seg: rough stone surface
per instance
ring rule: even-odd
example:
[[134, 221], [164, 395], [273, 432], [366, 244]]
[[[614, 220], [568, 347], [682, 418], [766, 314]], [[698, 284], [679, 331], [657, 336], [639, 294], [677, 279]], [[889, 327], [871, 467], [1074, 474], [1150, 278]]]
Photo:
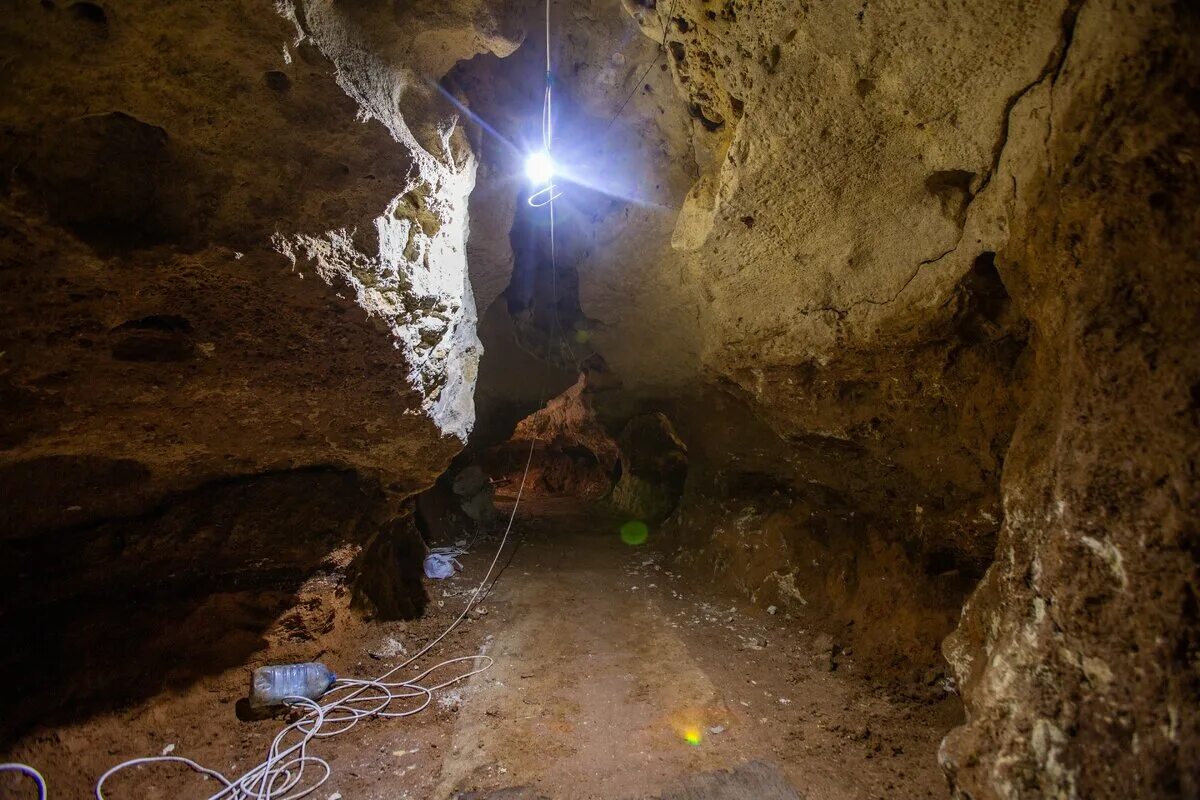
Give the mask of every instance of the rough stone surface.
[[[687, 479], [671, 529], [699, 567], [829, 635], [817, 658], [963, 694], [969, 719], [944, 741], [941, 760], [960, 798], [1195, 796], [1199, 791], [1197, 555], [1197, 230], [1197, 12], [1184, 2], [852, 2], [651, 0], [552, 2], [559, 199], [551, 250], [547, 210], [529, 207], [520, 163], [539, 143], [543, 59], [540, 3], [283, 1], [273, 8], [243, 3], [68, 5], [49, 0], [20, 7], [0, 22], [6, 94], [0, 108], [0, 301], [6, 322], [0, 342], [0, 487], [19, 500], [3, 507], [8, 631], [16, 610], [82, 602], [105, 590], [101, 564], [137, 593], [194, 584], [190, 600], [213, 602], [232, 575], [261, 587], [266, 609], [313, 569], [360, 574], [355, 603], [379, 615], [413, 613], [423, 599], [400, 574], [450, 487], [428, 495], [415, 522], [398, 505], [441, 473], [471, 427], [481, 338], [479, 451], [508, 439], [488, 471], [513, 475], [540, 441], [534, 482], [544, 490], [601, 496], [623, 463], [614, 499], [650, 517], [635, 467], [687, 451]], [[239, 514], [238, 504], [272, 497], [299, 533], [291, 544], [267, 511]], [[49, 559], [69, 565], [39, 599], [30, 578]], [[644, 448], [631, 432], [650, 419], [668, 419], [671, 433]], [[201, 570], [152, 550], [158, 523], [164, 537]], [[329, 552], [366, 547], [357, 567]], [[362, 501], [337, 513], [347, 491]], [[207, 517], [194, 504], [214, 492]]]
[[[944, 648], [964, 690], [970, 721], [943, 744], [942, 758], [958, 792], [973, 797], [1188, 797], [1200, 794], [1200, 733], [1193, 713], [1200, 691], [1200, 618], [1197, 614], [1197, 476], [1200, 436], [1196, 391], [1200, 365], [1193, 339], [1200, 314], [1200, 236], [1195, 149], [1199, 133], [1196, 37], [1200, 24], [1193, 11], [1161, 5], [1131, 11], [1120, 4], [1086, 3], [1079, 7], [1070, 47], [1058, 69], [1014, 106], [1010, 141], [1019, 146], [1001, 161], [997, 180], [1018, 187], [1006, 245], [997, 256], [1004, 277], [1035, 326], [1034, 388], [1005, 462], [1005, 520], [994, 563]], [[1045, 147], [1050, 159], [1036, 165], [1016, 154]]]
[[[153, 648], [153, 626], [175, 620], [172, 603], [201, 604], [236, 585], [264, 623], [294, 587], [345, 544], [396, 559], [408, 545], [392, 520], [404, 498], [429, 485], [461, 447], [473, 423], [473, 392], [479, 348], [465, 260], [468, 196], [476, 162], [435, 82], [454, 62], [483, 51], [512, 51], [493, 8], [327, 3], [62, 3], [49, 0], [7, 9], [0, 26], [4, 95], [0, 105], [0, 303], [5, 322], [0, 337], [0, 480], [6, 499], [0, 515], [6, 576], [0, 623], [7, 641], [30, 641], [30, 647], [6, 650], [5, 675], [41, 691], [22, 679], [46, 662], [81, 668], [89, 659], [59, 657], [105, 636], [133, 595], [146, 605], [135, 628], [149, 642], [139, 669], [171, 672], [191, 651]], [[56, 697], [81, 709], [96, 695], [115, 701], [160, 686], [102, 666]], [[414, 613], [410, 590], [383, 572], [359, 586], [381, 613]], [[307, 485], [266, 502], [248, 490], [261, 482]], [[81, 634], [69, 610], [91, 605], [91, 628]], [[190, 497], [213, 493], [212, 509], [197, 509]], [[22, 620], [47, 620], [31, 640]], [[335, 569], [353, 573], [348, 558]]]
[[523, 480], [527, 491], [592, 498], [605, 497], [612, 488], [613, 473], [619, 459], [618, 445], [597, 417], [593, 404], [594, 393], [589, 385], [591, 373], [583, 373], [575, 384], [549, 402], [540, 410], [520, 421], [516, 426], [511, 437], [504, 445], [490, 450], [485, 457], [492, 474], [506, 476], [514, 491]]
[[[1050, 3], [678, 3], [624, 3], [647, 40], [614, 48], [613, 2], [574, 4], [555, 18], [560, 118], [556, 152], [566, 166], [558, 217], [558, 272], [516, 233], [543, 234], [525, 211], [516, 212], [513, 245], [516, 327], [536, 351], [603, 364], [619, 390], [596, 395], [594, 407], [612, 432], [638, 413], [666, 409], [690, 453], [684, 520], [749, 594], [773, 595], [763, 576], [782, 569], [848, 625], [871, 652], [931, 659], [964, 593], [996, 559], [945, 649], [971, 718], [944, 746], [944, 766], [963, 797], [1189, 796], [1196, 793], [1196, 733], [1184, 709], [1196, 702], [1195, 386], [1199, 376], [1190, 341], [1196, 321], [1195, 14], [1186, 4], [1062, 0]], [[484, 55], [455, 71], [474, 109], [519, 147], [481, 152], [492, 176], [516, 175], [538, 89], [525, 80], [542, 55], [536, 45], [500, 62]], [[764, 526], [780, 536], [774, 564], [734, 557]], [[816, 553], [853, 566], [849, 572], [805, 575], [799, 559]], [[886, 575], [901, 584], [894, 608], [872, 587]]]

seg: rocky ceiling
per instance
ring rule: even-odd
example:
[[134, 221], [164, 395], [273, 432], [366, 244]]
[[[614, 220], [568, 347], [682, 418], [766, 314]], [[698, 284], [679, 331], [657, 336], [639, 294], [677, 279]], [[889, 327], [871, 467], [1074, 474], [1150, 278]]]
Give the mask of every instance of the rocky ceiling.
[[[24, 620], [86, 598], [158, 591], [191, 562], [190, 592], [260, 580], [264, 552], [281, 568], [269, 580], [291, 587], [345, 542], [378, 554], [383, 536], [405, 537], [408, 499], [443, 471], [476, 424], [494, 442], [584, 369], [588, 401], [613, 435], [640, 412], [666, 412], [688, 450], [688, 483], [677, 523], [707, 549], [748, 518], [787, 528], [780, 564], [746, 591], [784, 593], [810, 547], [838, 536], [858, 587], [836, 603], [876, 649], [927, 663], [941, 641], [969, 717], [943, 744], [942, 766], [963, 798], [1185, 796], [1200, 791], [1197, 745], [1197, 412], [1200, 360], [1192, 343], [1200, 308], [1196, 165], [1200, 19], [1187, 3], [1081, 0], [1022, 3], [584, 0], [551, 4], [559, 113], [555, 155], [568, 171], [558, 211], [558, 272], [550, 271], [543, 216], [523, 205], [521, 159], [535, 141], [541, 89], [540, 7], [524, 3], [323, 1], [159, 3], [46, 0], [21, 4], [0, 22], [1, 195], [0, 485], [9, 498], [2, 515], [6, 636], [30, 635]], [[295, 511], [297, 497], [313, 503], [281, 529], [239, 510], [256, 491]], [[923, 614], [903, 611], [872, 577], [895, 568]], [[198, 506], [213, 518], [200, 529], [162, 519]], [[66, 565], [29, 590], [41, 562]], [[37, 632], [48, 653], [71, 638]]]

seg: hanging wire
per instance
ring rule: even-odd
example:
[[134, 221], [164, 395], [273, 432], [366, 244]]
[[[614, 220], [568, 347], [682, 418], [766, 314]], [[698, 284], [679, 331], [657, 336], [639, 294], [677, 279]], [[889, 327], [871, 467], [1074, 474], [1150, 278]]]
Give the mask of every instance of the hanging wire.
[[661, 41], [653, 59], [629, 93], [610, 119], [604, 130], [604, 134], [608, 131], [620, 115], [636, 93], [644, 84], [646, 78], [657, 63], [659, 58], [665, 50], [670, 21], [673, 18], [678, 0], [672, 0], [672, 4], [664, 21]]
[[552, 94], [553, 80], [551, 54], [550, 14], [550, 0], [546, 0], [545, 5], [545, 89], [542, 122], [543, 146], [548, 156], [552, 150]]
[[[551, 51], [550, 0], [545, 1], [545, 52], [544, 97], [541, 123], [542, 149], [552, 165], [553, 123], [553, 77]], [[550, 204], [563, 195], [552, 181], [547, 186], [530, 196], [527, 201], [531, 207], [539, 208]]]
[[[548, 207], [551, 274], [551, 301], [554, 324], [560, 339], [577, 372], [582, 368], [561, 323], [557, 285], [557, 264], [556, 221], [554, 201], [563, 195], [552, 182], [526, 199], [529, 205], [536, 208]], [[553, 72], [551, 48], [551, 27], [550, 0], [545, 0], [545, 85], [542, 115], [542, 139], [543, 151], [553, 164]]]

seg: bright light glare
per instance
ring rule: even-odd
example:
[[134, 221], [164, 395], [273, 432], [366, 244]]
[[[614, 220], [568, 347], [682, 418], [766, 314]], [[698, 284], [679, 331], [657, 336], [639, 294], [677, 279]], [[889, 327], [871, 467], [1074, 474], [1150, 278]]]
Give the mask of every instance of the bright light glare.
[[525, 166], [527, 177], [535, 185], [546, 185], [550, 183], [554, 175], [554, 164], [548, 153], [540, 151], [528, 156]]

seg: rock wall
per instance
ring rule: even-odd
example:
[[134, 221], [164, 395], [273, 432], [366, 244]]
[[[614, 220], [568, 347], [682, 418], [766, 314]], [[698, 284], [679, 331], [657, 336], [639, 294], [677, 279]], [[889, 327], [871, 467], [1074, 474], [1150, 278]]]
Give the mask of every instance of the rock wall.
[[[973, 797], [1191, 797], [1200, 793], [1200, 734], [1193, 710], [1200, 699], [1196, 466], [1200, 452], [1197, 404], [1200, 359], [1192, 341], [1200, 314], [1200, 245], [1195, 148], [1200, 139], [1196, 46], [1200, 17], [1183, 5], [1085, 2], [1077, 10], [1070, 47], [1057, 69], [1029, 91], [1012, 109], [1011, 153], [1001, 161], [997, 179], [1015, 186], [1007, 243], [997, 256], [1001, 274], [1035, 327], [1031, 392], [1004, 467], [1005, 522], [992, 566], [944, 649], [962, 684], [970, 721], [944, 741], [942, 759], [958, 793]], [[1041, 151], [1045, 158], [1035, 162], [1016, 154]]]
[[[331, 2], [157, 4], [46, 0], [14, 10], [0, 24], [6, 91], [0, 107], [0, 300], [6, 321], [0, 340], [0, 487], [16, 499], [3, 508], [4, 636], [40, 636], [17, 621], [103, 600], [109, 566], [129, 591], [106, 606], [115, 616], [136, 597], [202, 601], [243, 580], [279, 600], [313, 569], [351, 569], [341, 545], [369, 549], [358, 604], [382, 613], [409, 613], [421, 600], [384, 576], [407, 559], [416, 534], [398, 504], [440, 474], [472, 426], [477, 361], [476, 296], [485, 317], [487, 445], [586, 372], [541, 421], [579, 423], [604, 452], [558, 481], [600, 486], [616, 454], [608, 443], [631, 419], [665, 413], [688, 455], [683, 505], [668, 525], [722, 576], [759, 600], [854, 630], [839, 652], [939, 679], [935, 652], [963, 598], [986, 571], [944, 649], [969, 715], [943, 746], [943, 765], [962, 798], [1196, 795], [1196, 599], [1197, 307], [1197, 13], [1185, 2], [928, 3], [660, 0], [553, 2], [557, 158], [563, 170], [553, 260], [542, 214], [523, 205], [522, 157], [538, 145], [542, 57], [536, 4]], [[19, 676], [78, 640], [65, 628], [4, 665]], [[269, 550], [278, 572], [259, 570]]]
[[[955, 791], [962, 797], [1190, 796], [1196, 793], [1196, 730], [1184, 709], [1195, 705], [1196, 360], [1190, 345], [1196, 313], [1195, 12], [1186, 4], [1059, 0], [1040, 4], [984, 3], [625, 2], [621, 7], [646, 37], [640, 46], [610, 22], [616, 3], [599, 1], [554, 9], [561, 114], [557, 153], [564, 167], [559, 259], [571, 297], [549, 299], [567, 317], [566, 338], [620, 388], [596, 393], [593, 405], [612, 433], [639, 413], [665, 411], [689, 449], [689, 482], [677, 534], [716, 555], [704, 562], [767, 603], [796, 592], [855, 630], [866, 651], [932, 662], [963, 598], [988, 570], [944, 649], [970, 717], [946, 742], [943, 759]], [[536, 100], [520, 95], [541, 54], [536, 52], [477, 66], [492, 95], [470, 90], [471, 69], [460, 72], [473, 106], [518, 147], [492, 154], [492, 173], [518, 175], [523, 115], [536, 119]], [[885, 576], [897, 580], [897, 592], [878, 591]]]
[[[1196, 704], [1196, 382], [1200, 372], [1190, 340], [1197, 316], [1195, 12], [1181, 4], [1067, 3], [1015, 7], [1005, 4], [940, 7], [677, 6], [666, 35], [673, 75], [712, 157], [685, 201], [672, 240], [702, 289], [705, 371], [731, 383], [775, 432], [820, 456], [799, 465], [812, 481], [851, 489], [850, 503], [900, 530], [888, 537], [979, 564], [997, 558], [945, 648], [967, 704], [969, 723], [948, 738], [942, 755], [955, 792], [964, 797], [1193, 796], [1197, 791], [1196, 729], [1185, 709]], [[662, 5], [632, 10], [650, 36], [661, 36]], [[837, 468], [868, 478], [884, 493], [834, 476]], [[856, 559], [861, 570], [871, 563], [869, 543]], [[620, 354], [604, 354], [619, 373]]]
[[505, 477], [509, 494], [515, 494], [523, 479], [526, 492], [595, 499], [606, 497], [613, 488], [613, 475], [620, 457], [617, 443], [598, 419], [592, 402], [593, 392], [589, 385], [592, 375], [585, 371], [574, 384], [546, 403], [544, 407], [518, 422], [508, 440], [483, 452], [480, 458], [492, 475]]
[[[436, 82], [455, 61], [485, 51], [510, 52], [518, 41], [501, 31], [502, 7], [444, 9], [441, 4], [207, 2], [179, 4], [46, 0], [7, 8], [0, 27], [4, 87], [0, 108], [0, 404], [1, 552], [4, 585], [0, 627], [10, 643], [2, 659], [6, 678], [31, 688], [2, 731], [64, 706], [75, 711], [159, 689], [159, 676], [241, 663], [209, 637], [158, 648], [154, 626], [174, 624], [182, 612], [237, 588], [240, 607], [257, 607], [251, 623], [213, 611], [210, 620], [259, 631], [314, 569], [358, 573], [343, 547], [362, 548], [393, 561], [414, 543], [399, 503], [432, 482], [461, 447], [474, 421], [472, 396], [480, 347], [465, 257], [468, 197], [476, 163]], [[412, 614], [424, 595], [367, 571], [360, 587], [375, 608]], [[136, 676], [108, 661], [110, 654], [136, 664]]]
[[626, 424], [617, 441], [620, 454], [619, 479], [613, 487], [611, 501], [616, 508], [638, 520], [657, 525], [666, 519], [678, 506], [687, 477], [687, 448], [678, 437], [667, 416], [660, 412], [635, 416]]

